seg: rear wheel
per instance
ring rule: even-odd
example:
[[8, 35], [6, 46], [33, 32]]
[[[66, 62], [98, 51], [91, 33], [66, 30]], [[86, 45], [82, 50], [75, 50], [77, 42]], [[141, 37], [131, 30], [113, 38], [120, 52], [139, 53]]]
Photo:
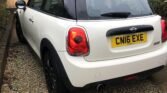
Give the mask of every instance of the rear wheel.
[[16, 17], [16, 32], [18, 39], [21, 43], [26, 43], [26, 40], [23, 34], [22, 30], [21, 25], [18, 19]]
[[47, 51], [44, 52], [43, 57], [43, 64], [45, 75], [48, 88], [49, 93], [69, 93], [64, 85], [64, 83], [63, 83], [61, 78], [59, 74], [59, 72], [60, 72], [58, 67], [59, 67], [56, 61], [56, 57], [54, 52], [52, 51], [47, 50]]

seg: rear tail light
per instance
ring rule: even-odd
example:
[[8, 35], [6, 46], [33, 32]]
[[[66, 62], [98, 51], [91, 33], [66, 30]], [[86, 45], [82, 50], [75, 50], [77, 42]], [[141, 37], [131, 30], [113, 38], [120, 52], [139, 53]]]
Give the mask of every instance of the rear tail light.
[[165, 42], [167, 39], [167, 30], [166, 32], [167, 28], [166, 30], [166, 24], [165, 20], [161, 20], [162, 32], [162, 42]]
[[67, 42], [67, 50], [70, 55], [75, 56], [83, 56], [88, 55], [89, 51], [88, 41], [86, 40], [88, 40], [84, 29], [78, 27], [74, 27], [70, 29], [68, 33]]

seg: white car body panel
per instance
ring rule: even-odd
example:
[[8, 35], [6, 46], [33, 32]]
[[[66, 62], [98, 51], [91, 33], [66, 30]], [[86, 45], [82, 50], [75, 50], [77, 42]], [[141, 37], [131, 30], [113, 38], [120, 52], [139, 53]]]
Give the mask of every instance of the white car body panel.
[[[161, 37], [162, 31], [161, 33], [160, 23], [161, 17], [159, 16], [149, 16], [145, 17], [132, 18], [124, 19], [107, 20], [97, 21], [78, 21], [77, 24], [85, 28], [87, 32], [89, 38], [90, 50], [90, 54], [84, 58], [87, 60], [90, 61], [99, 61], [108, 60], [125, 57], [141, 54], [149, 52], [154, 51], [160, 48], [161, 46], [160, 41], [161, 43]], [[151, 25], [154, 27], [154, 31], [149, 31], [147, 32], [148, 36], [148, 40], [147, 42], [142, 44], [138, 44], [121, 47], [116, 48], [112, 48], [111, 43], [111, 39], [110, 37], [106, 37], [106, 33], [111, 29], [130, 26], [134, 26], [136, 25]], [[158, 46], [153, 44], [157, 42], [159, 42]], [[96, 25], [91, 25], [94, 24]]]
[[[48, 15], [32, 9], [28, 7], [27, 7], [26, 11], [18, 10], [20, 13], [20, 11], [23, 12], [23, 15], [21, 15], [23, 19], [20, 19], [22, 24], [28, 26], [26, 27], [22, 26], [23, 30], [23, 32], [28, 42], [37, 54], [39, 57], [40, 55], [40, 48], [41, 40], [45, 38], [49, 40], [53, 45], [55, 47], [56, 51], [66, 51], [66, 43], [67, 31], [72, 27], [76, 26], [76, 21], [74, 20], [68, 20], [68, 21], [64, 19], [57, 18], [52, 16], [48, 16]], [[32, 23], [29, 21], [27, 20], [32, 17], [34, 22]], [[31, 14], [31, 16], [29, 17], [26, 16], [29, 14]], [[33, 27], [34, 29], [31, 28]], [[27, 30], [28, 28], [28, 32]], [[30, 24], [27, 24], [28, 23]]]
[[159, 49], [155, 51], [139, 55], [123, 58], [116, 59], [104, 61], [94, 62], [89, 62], [84, 59], [85, 58], [80, 57], [76, 57], [68, 56], [70, 55], [66, 52], [58, 52], [59, 55], [61, 59], [65, 69], [72, 84], [77, 87], [83, 87], [87, 85], [88, 84], [97, 82], [107, 80], [113, 79], [125, 76], [134, 74], [148, 70], [161, 66], [165, 66], [167, 63], [167, 42], [164, 44], [163, 44], [162, 48]]
[[[167, 42], [161, 43], [161, 29], [160, 20], [161, 20], [160, 16], [150, 16], [146, 17], [132, 18], [121, 20], [110, 20], [88, 21], [81, 21], [71, 20], [55, 17], [32, 9], [27, 7], [25, 11], [19, 9], [17, 10], [19, 15], [20, 20], [23, 32], [24, 35], [30, 45], [34, 50], [40, 58], [40, 47], [41, 41], [45, 38], [49, 40], [52, 44], [58, 53], [69, 79], [73, 86], [78, 87], [83, 87], [88, 84], [96, 82], [105, 80], [112, 79], [128, 75], [140, 72], [161, 66], [165, 66], [167, 63]], [[106, 33], [109, 29], [126, 26], [137, 25], [143, 25], [143, 23], [147, 25], [153, 25], [155, 30], [151, 32], [148, 32], [148, 36], [149, 40], [148, 43], [144, 44], [125, 47], [114, 49], [110, 49], [109, 42], [108, 38], [106, 37]], [[90, 54], [85, 57], [76, 57], [70, 56], [67, 52], [66, 47], [67, 39], [66, 41], [67, 34], [70, 28], [80, 26], [86, 29], [86, 33], [88, 34], [89, 43], [90, 47]], [[153, 44], [157, 42], [160, 42], [157, 46]]]

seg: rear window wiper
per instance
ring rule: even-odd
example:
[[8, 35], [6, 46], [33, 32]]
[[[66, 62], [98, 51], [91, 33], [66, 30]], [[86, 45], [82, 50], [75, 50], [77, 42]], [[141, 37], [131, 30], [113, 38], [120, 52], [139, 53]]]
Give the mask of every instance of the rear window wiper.
[[111, 13], [107, 13], [101, 14], [101, 16], [110, 17], [122, 18], [126, 18], [130, 16], [132, 14], [129, 12], [109, 12]]

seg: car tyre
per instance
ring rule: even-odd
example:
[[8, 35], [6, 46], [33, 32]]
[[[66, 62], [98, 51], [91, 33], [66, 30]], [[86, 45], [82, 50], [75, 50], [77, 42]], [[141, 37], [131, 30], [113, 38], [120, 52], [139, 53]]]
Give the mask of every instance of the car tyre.
[[17, 18], [16, 20], [16, 32], [19, 42], [23, 43], [24, 45], [26, 42], [26, 40], [23, 34], [20, 22]]
[[66, 87], [65, 87], [63, 82], [62, 81], [60, 74], [59, 74], [60, 72], [58, 64], [56, 61], [56, 57], [57, 58], [55, 53], [52, 51], [46, 50], [48, 51], [45, 51], [42, 58], [43, 64], [45, 75], [46, 80], [49, 93], [69, 93], [69, 92]]

